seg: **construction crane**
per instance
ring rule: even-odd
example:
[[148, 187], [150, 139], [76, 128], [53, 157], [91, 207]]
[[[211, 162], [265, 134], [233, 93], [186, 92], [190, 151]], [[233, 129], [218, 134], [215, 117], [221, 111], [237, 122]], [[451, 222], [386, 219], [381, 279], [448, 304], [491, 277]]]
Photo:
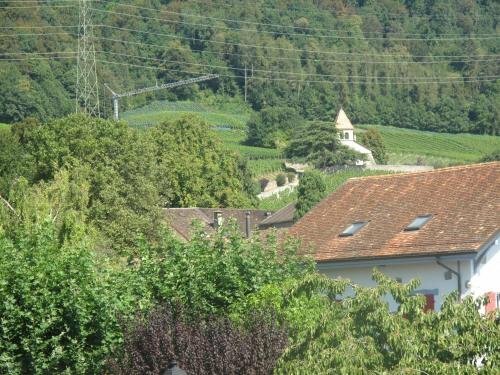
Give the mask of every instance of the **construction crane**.
[[209, 80], [214, 79], [220, 76], [216, 74], [209, 74], [202, 76], [188, 79], [154, 86], [135, 90], [128, 92], [120, 94], [115, 92], [106, 84], [104, 84], [107, 89], [111, 92], [112, 96], [114, 117], [115, 121], [119, 119], [119, 99], [124, 97], [128, 97], [144, 93], [153, 91], [181, 86], [190, 84]]

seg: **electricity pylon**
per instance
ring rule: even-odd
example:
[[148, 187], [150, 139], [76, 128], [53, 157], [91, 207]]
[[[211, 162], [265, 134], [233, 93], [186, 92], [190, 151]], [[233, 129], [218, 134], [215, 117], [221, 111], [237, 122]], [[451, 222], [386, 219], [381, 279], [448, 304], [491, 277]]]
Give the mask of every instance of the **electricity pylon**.
[[79, 0], [79, 26], [78, 49], [77, 72], [76, 95], [76, 112], [82, 112], [91, 116], [100, 116], [98, 83], [96, 69], [96, 64], [95, 51], [93, 37], [93, 28], [91, 6], [91, 0]]
[[188, 79], [154, 86], [150, 87], [143, 88], [120, 94], [114, 92], [105, 82], [104, 86], [112, 93], [113, 107], [114, 119], [117, 120], [119, 119], [119, 99], [123, 97], [128, 97], [136, 95], [147, 92], [155, 91], [157, 90], [176, 87], [204, 81], [214, 79], [220, 76], [216, 74], [209, 74], [202, 76]]

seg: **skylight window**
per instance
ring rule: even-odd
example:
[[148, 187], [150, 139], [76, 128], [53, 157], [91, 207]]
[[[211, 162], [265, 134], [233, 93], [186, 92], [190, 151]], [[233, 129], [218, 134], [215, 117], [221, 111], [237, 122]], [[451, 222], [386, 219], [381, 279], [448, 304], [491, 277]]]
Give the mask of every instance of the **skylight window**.
[[339, 236], [342, 237], [352, 236], [356, 233], [363, 227], [368, 223], [365, 221], [357, 221], [359, 222], [355, 222], [348, 226]]
[[431, 213], [426, 215], [421, 215], [416, 217], [404, 230], [407, 231], [413, 231], [421, 229], [432, 217]]

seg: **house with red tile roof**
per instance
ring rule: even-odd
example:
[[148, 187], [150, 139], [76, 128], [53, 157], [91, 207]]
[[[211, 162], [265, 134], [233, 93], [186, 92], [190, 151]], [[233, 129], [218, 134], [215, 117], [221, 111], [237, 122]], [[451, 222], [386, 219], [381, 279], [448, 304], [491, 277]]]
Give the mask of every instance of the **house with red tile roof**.
[[241, 234], [246, 237], [250, 236], [252, 232], [258, 229], [260, 223], [270, 216], [272, 212], [264, 210], [248, 209], [214, 208], [193, 208], [163, 208], [164, 218], [174, 234], [182, 240], [189, 241], [192, 237], [194, 229], [193, 226], [194, 222], [198, 222], [203, 230], [208, 234], [213, 234], [223, 222], [234, 221], [239, 229]]
[[[332, 277], [345, 277], [360, 285], [374, 285], [371, 276], [374, 267], [403, 283], [417, 277], [422, 283], [416, 292], [426, 295], [428, 308], [439, 309], [445, 296], [455, 290], [462, 297], [469, 295], [478, 296], [488, 295], [491, 301], [485, 309], [490, 310], [498, 307], [500, 289], [500, 162], [445, 168], [427, 172], [388, 175], [351, 179], [322, 201], [302, 218], [288, 232], [301, 239], [303, 248], [311, 250], [321, 272]], [[394, 309], [395, 302], [389, 301]]]

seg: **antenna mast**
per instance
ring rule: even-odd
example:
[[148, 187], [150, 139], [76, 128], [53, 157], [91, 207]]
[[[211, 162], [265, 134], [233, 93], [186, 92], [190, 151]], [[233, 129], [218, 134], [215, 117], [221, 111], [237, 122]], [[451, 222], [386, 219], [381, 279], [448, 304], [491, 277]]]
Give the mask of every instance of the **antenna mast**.
[[95, 51], [93, 39], [93, 29], [91, 7], [91, 0], [79, 0], [79, 28], [78, 49], [77, 72], [76, 97], [76, 113], [81, 112], [91, 116], [100, 116], [98, 83], [96, 69], [96, 64]]

